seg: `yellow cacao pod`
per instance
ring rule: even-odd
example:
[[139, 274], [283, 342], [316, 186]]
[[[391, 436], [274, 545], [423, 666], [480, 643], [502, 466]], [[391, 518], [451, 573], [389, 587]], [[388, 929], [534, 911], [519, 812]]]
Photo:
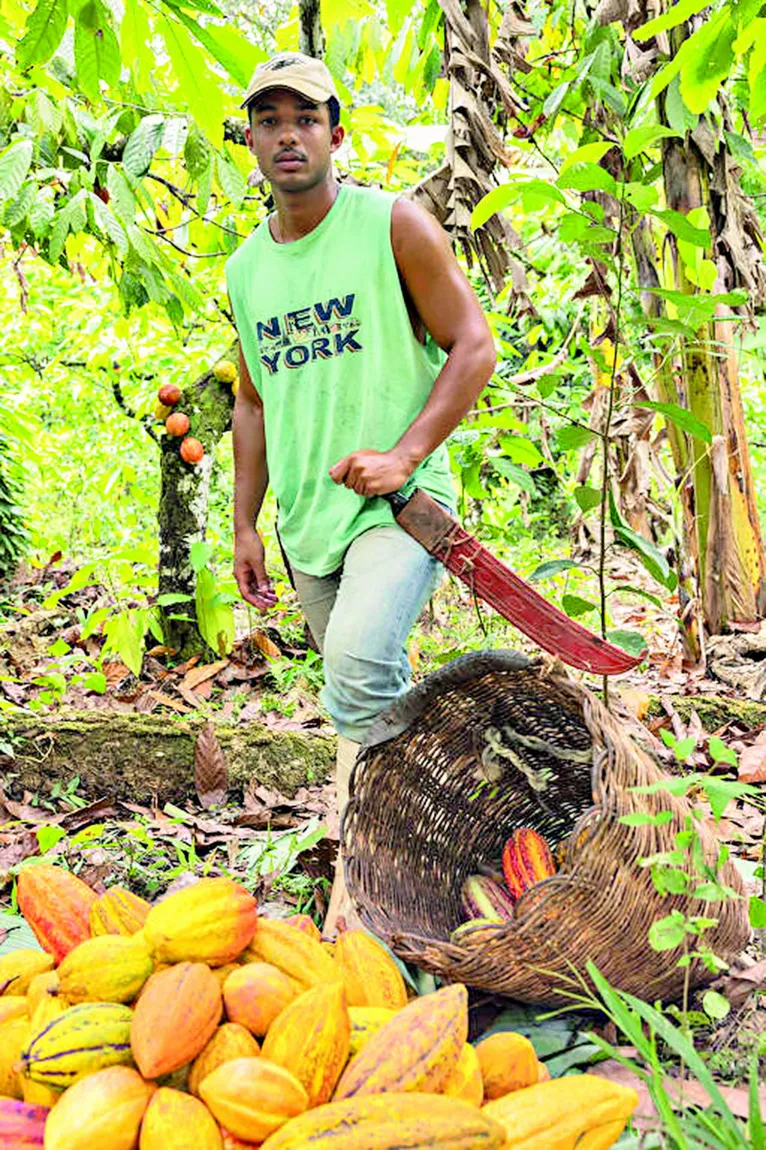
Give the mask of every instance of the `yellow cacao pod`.
[[477, 1107], [481, 1107], [484, 1097], [484, 1087], [479, 1059], [475, 1048], [467, 1042], [461, 1052], [454, 1070], [452, 1074], [442, 1089], [444, 1095], [457, 1098]]
[[310, 1108], [329, 1102], [349, 1056], [350, 1044], [350, 1025], [344, 984], [337, 981], [326, 986], [316, 987], [299, 996], [273, 1022], [265, 1038], [262, 1051], [263, 1057], [289, 1070], [303, 1086], [308, 1096]]
[[24, 995], [8, 995], [0, 998], [0, 1025], [15, 1018], [23, 1018], [28, 1016], [28, 998]]
[[180, 963], [149, 978], [135, 1006], [130, 1037], [135, 1062], [144, 1077], [152, 1079], [168, 1074], [190, 1062], [200, 1053], [214, 1033], [222, 1016], [222, 1002], [220, 986], [208, 966], [202, 963]]
[[29, 1021], [25, 1016], [7, 1021], [0, 1026], [0, 1096], [21, 1100], [23, 1096], [21, 1078], [18, 1070], [23, 1049], [28, 1033]]
[[167, 418], [172, 412], [173, 408], [167, 405], [164, 405], [158, 401], [154, 403], [153, 414], [156, 421], [164, 423]]
[[288, 924], [303, 931], [318, 942], [322, 941], [320, 931], [316, 924], [310, 916], [305, 914], [296, 914], [287, 917], [284, 921]]
[[506, 1130], [506, 1150], [587, 1150], [605, 1150], [617, 1141], [638, 1102], [638, 1094], [630, 1088], [590, 1075], [576, 1075], [547, 1081], [513, 1092], [486, 1104], [480, 1112], [493, 1118]]
[[130, 1035], [132, 1012], [127, 1006], [108, 1003], [88, 1003], [67, 1008], [40, 1030], [29, 1036], [21, 1055], [22, 1071], [30, 1079], [58, 1088], [65, 1088], [84, 1077], [109, 1066], [131, 1064], [133, 1060], [130, 1045]]
[[225, 1063], [241, 1057], [257, 1057], [260, 1053], [260, 1047], [250, 1032], [244, 1026], [229, 1022], [219, 1026], [200, 1053], [192, 1063], [188, 1079], [188, 1089], [194, 1096], [199, 1096], [199, 1085], [203, 1078]]
[[31, 1105], [44, 1106], [51, 1110], [62, 1095], [62, 1091], [31, 1080], [22, 1076], [21, 1081], [22, 1094], [24, 1102]]
[[53, 956], [43, 951], [34, 949], [18, 949], [0, 957], [0, 995], [25, 995], [34, 976], [52, 970], [54, 963]]
[[225, 878], [202, 879], [193, 885], [172, 894], [151, 909], [143, 928], [150, 951], [157, 962], [204, 962], [211, 966], [221, 966], [231, 962], [247, 947], [256, 928], [257, 912], [255, 900], [243, 886]]
[[350, 1044], [350, 1054], [352, 1058], [361, 1051], [369, 1040], [373, 1036], [394, 1017], [395, 1011], [386, 1008], [376, 1007], [349, 1007], [349, 1016], [351, 1025]]
[[180, 1091], [162, 1087], [156, 1091], [145, 1112], [141, 1126], [139, 1150], [222, 1150], [222, 1139], [218, 1125], [207, 1107], [198, 1099]]
[[222, 1139], [223, 1150], [260, 1150], [261, 1143], [255, 1143], [241, 1139], [223, 1127], [220, 1128]]
[[46, 1119], [44, 1150], [134, 1150], [138, 1145], [139, 1129], [146, 1109], [155, 1089], [154, 1084], [145, 1082], [134, 1069], [123, 1066], [112, 1066], [89, 1075], [67, 1089]]
[[537, 1057], [531, 1042], [523, 1035], [513, 1032], [499, 1032], [482, 1039], [476, 1046], [484, 1087], [484, 1100], [489, 1101], [537, 1083], [539, 1078], [539, 1067]]
[[372, 1097], [356, 1098], [323, 1106], [287, 1123], [263, 1144], [262, 1150], [397, 1150], [403, 1147], [433, 1150], [497, 1150], [505, 1145], [505, 1133], [502, 1126], [481, 1110], [457, 1099], [436, 1095], [412, 1093], [392, 1093]]
[[132, 936], [142, 929], [151, 908], [146, 900], [119, 886], [112, 886], [95, 901], [90, 910], [90, 930], [93, 937], [107, 934]]
[[259, 918], [254, 936], [243, 956], [244, 960], [267, 963], [275, 966], [297, 982], [303, 990], [344, 978], [342, 970], [315, 939], [283, 921], [263, 918]]
[[212, 968], [212, 971], [222, 989], [230, 974], [240, 969], [240, 963], [227, 963], [226, 965]]
[[27, 993], [28, 1008], [31, 1015], [36, 1007], [43, 998], [58, 996], [58, 973], [55, 969], [47, 972], [34, 976], [30, 983]]
[[396, 964], [381, 944], [364, 930], [349, 930], [340, 933], [335, 944], [334, 958], [343, 970], [349, 1007], [383, 1007], [397, 1011], [407, 1005], [408, 999], [403, 978]]
[[232, 384], [237, 377], [237, 369], [234, 363], [225, 359], [218, 362], [213, 369], [213, 375], [217, 382]]
[[73, 1004], [91, 1001], [126, 1003], [133, 1001], [152, 972], [152, 961], [146, 946], [130, 937], [108, 934], [85, 940], [71, 951], [58, 967], [59, 991]]
[[278, 968], [268, 963], [250, 962], [235, 969], [223, 985], [223, 994], [227, 1017], [233, 1022], [238, 1022], [259, 1038], [265, 1036], [274, 1020], [297, 996], [299, 992], [294, 981]]
[[262, 1058], [239, 1059], [225, 1063], [200, 1082], [200, 1095], [218, 1121], [236, 1136], [248, 1141], [261, 1142], [291, 1118], [303, 1113], [308, 1108], [308, 1098], [303, 1087], [289, 1071]]
[[61, 998], [57, 996], [46, 995], [36, 1006], [30, 1017], [28, 1038], [30, 1038], [38, 1034], [44, 1029], [55, 1019], [59, 1018], [67, 1008], [67, 1003]]
[[369, 1094], [414, 1091], [424, 1093], [439, 1092], [452, 1075], [468, 1035], [467, 990], [462, 984], [456, 984], [414, 1000], [401, 1010], [375, 1035], [370, 1039], [359, 1054], [351, 1061], [341, 1077], [336, 1093], [337, 1100]]

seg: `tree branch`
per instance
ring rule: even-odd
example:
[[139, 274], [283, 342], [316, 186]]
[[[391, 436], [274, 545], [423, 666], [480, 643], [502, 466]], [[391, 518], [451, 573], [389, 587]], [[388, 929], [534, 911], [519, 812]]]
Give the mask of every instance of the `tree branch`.
[[136, 420], [142, 424], [144, 430], [155, 443], [159, 446], [161, 441], [151, 424], [150, 417], [146, 416], [140, 417], [136, 412], [128, 403], [125, 397], [120, 383], [118, 379], [112, 378], [111, 383], [111, 387], [115, 400], [122, 411], [130, 418]]

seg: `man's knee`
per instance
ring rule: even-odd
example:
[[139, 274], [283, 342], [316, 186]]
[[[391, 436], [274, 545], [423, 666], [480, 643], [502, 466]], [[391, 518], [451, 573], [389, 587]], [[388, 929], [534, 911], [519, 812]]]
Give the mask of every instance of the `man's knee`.
[[330, 628], [325, 639], [324, 664], [326, 687], [322, 697], [333, 719], [342, 725], [357, 727], [361, 724], [368, 724], [407, 688], [409, 678], [400, 655], [390, 659], [387, 652], [366, 651], [364, 655], [358, 654], [352, 645], [337, 639]]

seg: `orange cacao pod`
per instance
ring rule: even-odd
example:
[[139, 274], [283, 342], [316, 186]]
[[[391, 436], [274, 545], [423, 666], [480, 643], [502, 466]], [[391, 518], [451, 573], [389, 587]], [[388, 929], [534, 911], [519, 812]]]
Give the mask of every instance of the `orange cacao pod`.
[[263, 962], [252, 962], [236, 968], [224, 983], [223, 994], [227, 1017], [233, 1022], [238, 1022], [259, 1038], [265, 1036], [276, 1017], [294, 1000], [299, 992], [294, 981], [278, 968]]
[[242, 956], [246, 960], [267, 963], [277, 967], [300, 985], [304, 991], [314, 986], [343, 979], [343, 972], [334, 960], [314, 938], [281, 920], [269, 919], [260, 917], [252, 940]]
[[515, 831], [505, 844], [502, 859], [503, 871], [507, 886], [514, 899], [518, 899], [524, 892], [540, 881], [553, 876], [557, 871], [550, 848], [546, 840], [537, 832], [530, 828], [520, 828]]
[[238, 1059], [223, 1065], [206, 1077], [200, 1084], [200, 1095], [219, 1122], [238, 1137], [250, 1141], [260, 1142], [290, 1119], [304, 1112], [309, 1104], [305, 1089], [289, 1071], [261, 1057]]
[[175, 384], [164, 384], [158, 389], [157, 397], [160, 403], [166, 406], [173, 407], [179, 402], [182, 396], [181, 388]]
[[408, 997], [403, 978], [394, 961], [379, 942], [363, 930], [348, 930], [340, 932], [335, 944], [334, 958], [343, 970], [348, 1003], [352, 1007], [383, 1007], [397, 1011], [407, 1005]]
[[189, 430], [190, 426], [189, 416], [182, 412], [174, 412], [165, 420], [165, 428], [168, 434], [174, 437], [185, 436]]
[[45, 1139], [45, 1150], [134, 1150], [138, 1145], [139, 1130], [144, 1113], [155, 1088], [153, 1084], [145, 1082], [134, 1069], [122, 1066], [113, 1066], [85, 1077], [66, 1090], [46, 1120]]
[[259, 1150], [262, 1144], [243, 1140], [238, 1137], [224, 1127], [220, 1127], [220, 1131], [222, 1139], [222, 1144], [223, 1150]]
[[20, 869], [17, 880], [18, 907], [43, 949], [52, 954], [56, 963], [60, 962], [73, 947], [90, 936], [89, 911], [98, 896], [91, 888], [75, 875], [61, 868], [46, 864], [31, 864]]
[[452, 1075], [468, 1035], [467, 990], [462, 984], [456, 984], [414, 1000], [394, 1015], [393, 1019], [371, 1038], [344, 1071], [336, 1091], [336, 1099], [388, 1092], [406, 1092], [435, 1093], [440, 1091]]
[[504, 1150], [526, 1150], [535, 1147], [576, 1147], [580, 1150], [606, 1150], [618, 1140], [638, 1102], [638, 1095], [635, 1090], [590, 1074], [578, 1074], [544, 1082], [513, 1092], [486, 1104], [480, 1112], [491, 1117], [505, 1128], [507, 1139]]
[[287, 917], [284, 921], [289, 925], [301, 930], [317, 941], [321, 943], [321, 934], [315, 922], [309, 915], [303, 914], [296, 914]]
[[33, 978], [38, 975], [51, 971], [53, 967], [53, 957], [48, 953], [35, 949], [22, 948], [0, 956], [0, 996], [10, 995], [14, 996], [25, 995]]
[[192, 464], [196, 464], [200, 462], [204, 456], [204, 447], [199, 439], [187, 435], [183, 439], [180, 446], [180, 454], [182, 459], [186, 462]]
[[112, 886], [95, 901], [90, 912], [90, 929], [93, 936], [109, 934], [131, 936], [143, 928], [151, 907], [146, 900], [119, 886]]
[[533, 1044], [524, 1036], [514, 1032], [499, 1032], [482, 1039], [476, 1046], [484, 1087], [485, 1100], [490, 1101], [517, 1090], [526, 1088], [538, 1082], [539, 1066]]
[[543, 1082], [551, 1080], [551, 1076], [546, 1063], [540, 1062], [538, 1066], [538, 1082]]
[[139, 1150], [188, 1150], [192, 1147], [196, 1150], [222, 1150], [222, 1140], [218, 1125], [209, 1110], [199, 1099], [177, 1090], [161, 1087], [154, 1094], [145, 1112], [141, 1126]]
[[227, 965], [249, 945], [256, 927], [257, 911], [255, 899], [242, 885], [225, 878], [207, 878], [170, 895], [151, 909], [143, 928], [151, 952], [156, 962], [202, 962], [214, 966]]
[[28, 1104], [8, 1098], [0, 1098], [0, 1146], [7, 1150], [42, 1150], [45, 1124], [48, 1112], [47, 1107]]
[[16, 1018], [24, 1018], [28, 1016], [29, 1010], [28, 998], [24, 995], [7, 995], [0, 998], [0, 1026], [4, 1023]]
[[484, 1099], [484, 1088], [481, 1067], [476, 1049], [467, 1042], [463, 1047], [454, 1070], [452, 1074], [442, 1089], [444, 1095], [457, 1098], [480, 1108]]
[[180, 1068], [197, 1057], [213, 1034], [221, 1018], [222, 1004], [220, 987], [210, 969], [202, 963], [179, 963], [163, 971], [152, 975], [147, 982], [135, 1006], [131, 1028], [131, 1047], [136, 1064], [145, 1078], [157, 1078]]
[[337, 981], [326, 986], [315, 987], [301, 995], [276, 1018], [269, 1029], [263, 1045], [263, 1057], [289, 1070], [304, 1087], [309, 1098], [309, 1107], [318, 1106], [329, 1101], [349, 1057], [350, 1043], [350, 1026], [345, 989], [342, 983]]
[[199, 1084], [203, 1078], [225, 1063], [241, 1057], [257, 1057], [260, 1053], [260, 1048], [254, 1037], [244, 1026], [229, 1022], [220, 1025], [202, 1050], [192, 1063], [188, 1079], [188, 1089], [193, 1094], [199, 1097]]

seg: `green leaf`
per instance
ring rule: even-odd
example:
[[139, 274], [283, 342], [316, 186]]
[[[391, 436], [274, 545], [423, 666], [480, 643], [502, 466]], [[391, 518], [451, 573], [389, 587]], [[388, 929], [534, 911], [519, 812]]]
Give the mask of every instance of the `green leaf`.
[[543, 113], [549, 120], [554, 118], [569, 91], [571, 83], [570, 81], [565, 81], [552, 91], [546, 98], [543, 105]]
[[597, 433], [589, 428], [578, 425], [567, 425], [558, 430], [557, 436], [557, 443], [560, 450], [563, 451], [578, 450], [597, 437]]
[[543, 456], [535, 443], [526, 437], [514, 435], [502, 435], [499, 440], [499, 444], [505, 456], [515, 463], [535, 467], [543, 462]]
[[651, 401], [635, 401], [634, 406], [653, 410], [663, 415], [671, 422], [701, 441], [708, 443], [712, 443], [712, 434], [709, 428], [688, 410], [676, 404]]
[[111, 86], [119, 80], [121, 65], [119, 44], [110, 20], [108, 10], [101, 0], [88, 0], [77, 12], [75, 26], [74, 49], [78, 86], [92, 102], [101, 98], [100, 80]]
[[599, 190], [617, 194], [617, 185], [615, 179], [603, 168], [593, 163], [582, 163], [578, 162], [558, 176], [556, 183], [561, 188], [566, 188], [581, 192]]
[[130, 609], [121, 612], [105, 622], [104, 629], [108, 649], [116, 651], [120, 659], [136, 676], [140, 675], [143, 658], [144, 638], [147, 627], [147, 612], [142, 609]]
[[610, 517], [616, 539], [639, 555], [643, 564], [653, 577], [670, 591], [674, 590], [677, 584], [677, 576], [670, 568], [668, 562], [655, 545], [629, 527], [621, 517], [611, 490], [609, 496]]
[[12, 229], [24, 220], [36, 199], [38, 189], [35, 183], [29, 182], [23, 186], [18, 195], [6, 206], [3, 222], [7, 228]]
[[239, 31], [235, 25], [227, 25], [201, 24], [198, 18], [192, 17], [177, 7], [175, 12], [192, 34], [210, 53], [227, 72], [237, 85], [246, 88], [257, 65], [268, 58], [268, 53]]
[[11, 144], [0, 156], [0, 201], [11, 200], [19, 193], [31, 165], [33, 154], [33, 145], [31, 141], [25, 140]]
[[534, 570], [528, 577], [528, 582], [533, 583], [538, 582], [569, 570], [579, 568], [580, 564], [572, 560], [565, 559], [563, 560], [552, 560], [546, 561], [539, 565]]
[[195, 541], [190, 548], [190, 563], [194, 572], [198, 574], [206, 567], [214, 552], [213, 546], [209, 543], [202, 541]]
[[634, 827], [649, 825], [654, 826], [665, 825], [673, 821], [674, 815], [672, 811], [661, 811], [655, 815], [651, 815], [639, 812], [628, 814], [620, 817], [618, 821], [623, 825]]
[[208, 69], [204, 55], [183, 25], [166, 16], [161, 19], [162, 32], [177, 82], [179, 97], [188, 104], [198, 123], [216, 147], [223, 142], [223, 118], [221, 110], [225, 105], [225, 97], [213, 73]]
[[727, 1017], [731, 1010], [731, 1006], [728, 1000], [721, 994], [714, 990], [709, 990], [704, 993], [702, 1000], [702, 1005], [705, 1012], [710, 1018], [716, 1021], [720, 1021]]
[[562, 173], [574, 165], [580, 163], [597, 163], [609, 151], [616, 145], [611, 141], [599, 141], [580, 146], [566, 156], [561, 165], [560, 169]]
[[151, 73], [156, 63], [151, 44], [153, 33], [148, 14], [150, 10], [143, 0], [126, 0], [125, 10], [120, 27], [120, 39], [122, 59], [126, 66], [130, 68], [137, 87], [142, 90], [149, 87]]
[[686, 216], [674, 210], [653, 210], [652, 214], [663, 221], [669, 229], [678, 239], [704, 249], [708, 249], [712, 246], [710, 232], [706, 229], [698, 228], [691, 224]]
[[686, 933], [685, 919], [682, 913], [676, 910], [669, 915], [652, 923], [648, 934], [650, 946], [657, 951], [662, 951], [675, 949], [683, 943]]
[[640, 633], [631, 631], [618, 629], [607, 632], [607, 639], [614, 644], [634, 656], [640, 656], [648, 652], [646, 641]]
[[222, 656], [232, 649], [234, 640], [234, 618], [231, 606], [218, 601], [215, 578], [210, 570], [205, 567], [197, 572], [195, 600], [198, 626], [202, 637], [212, 650]]
[[658, 201], [659, 197], [656, 188], [636, 182], [628, 182], [624, 188], [625, 199], [640, 212], [645, 212], [650, 210]]
[[575, 618], [593, 611], [597, 609], [597, 604], [574, 594], [565, 594], [562, 598], [562, 605], [563, 609], [570, 617]]
[[708, 751], [714, 763], [725, 763], [736, 768], [738, 764], [738, 760], [736, 752], [730, 747], [718, 736], [715, 735], [710, 738], [708, 745]]
[[703, 114], [716, 95], [722, 83], [728, 76], [734, 61], [733, 41], [736, 35], [736, 26], [726, 6], [700, 27], [682, 45], [676, 58], [681, 60], [680, 79], [680, 92], [685, 104], [691, 112]]
[[17, 45], [16, 56], [20, 68], [25, 71], [35, 65], [45, 63], [53, 54], [59, 45], [66, 29], [68, 17], [68, 0], [40, 0], [28, 18], [24, 35]]
[[507, 183], [493, 189], [479, 200], [472, 212], [470, 222], [471, 230], [475, 231], [485, 223], [495, 214], [501, 211], [506, 207], [516, 198], [517, 190], [513, 183]]
[[120, 165], [116, 164], [109, 164], [107, 171], [107, 188], [110, 194], [110, 203], [117, 218], [126, 225], [132, 222], [135, 216], [136, 204], [135, 196], [129, 182]]
[[123, 166], [130, 176], [137, 178], [142, 177], [149, 169], [153, 156], [160, 145], [164, 134], [165, 116], [158, 114], [152, 114], [144, 117], [127, 140], [122, 159]]
[[531, 495], [537, 494], [537, 489], [534, 480], [531, 475], [509, 459], [499, 458], [494, 458], [490, 461], [493, 470], [497, 472], [521, 489]]
[[749, 918], [750, 926], [754, 929], [762, 929], [766, 928], [766, 901], [754, 895], [749, 899]]
[[758, 1051], [754, 1051], [752, 1058], [749, 1086], [749, 1105], [748, 1132], [751, 1146], [751, 1150], [766, 1150], [766, 1129], [763, 1118], [760, 1096], [759, 1057]]
[[184, 147], [184, 157], [187, 169], [192, 179], [196, 181], [209, 166], [211, 154], [208, 142], [195, 123], [191, 121]]
[[652, 124], [632, 129], [628, 132], [623, 143], [623, 154], [628, 161], [657, 142], [662, 139], [680, 136], [679, 132], [660, 124]]
[[216, 170], [219, 183], [228, 200], [237, 208], [241, 206], [247, 191], [247, 184], [245, 179], [234, 165], [221, 156], [216, 154]]
[[566, 200], [562, 192], [553, 184], [541, 179], [535, 179], [517, 182], [512, 185], [522, 200], [525, 210], [530, 211], [537, 210], [546, 203], [566, 204]]
[[37, 828], [35, 833], [37, 838], [40, 852], [43, 855], [55, 847], [62, 839], [66, 837], [66, 830], [60, 826], [42, 825]]
[[686, 21], [689, 17], [696, 14], [709, 6], [709, 0], [681, 0], [660, 15], [637, 28], [633, 34], [635, 39], [643, 42], [656, 36], [660, 33], [675, 27]]
[[573, 492], [574, 498], [579, 508], [585, 513], [600, 505], [602, 500], [602, 494], [601, 490], [588, 486], [579, 486]]

